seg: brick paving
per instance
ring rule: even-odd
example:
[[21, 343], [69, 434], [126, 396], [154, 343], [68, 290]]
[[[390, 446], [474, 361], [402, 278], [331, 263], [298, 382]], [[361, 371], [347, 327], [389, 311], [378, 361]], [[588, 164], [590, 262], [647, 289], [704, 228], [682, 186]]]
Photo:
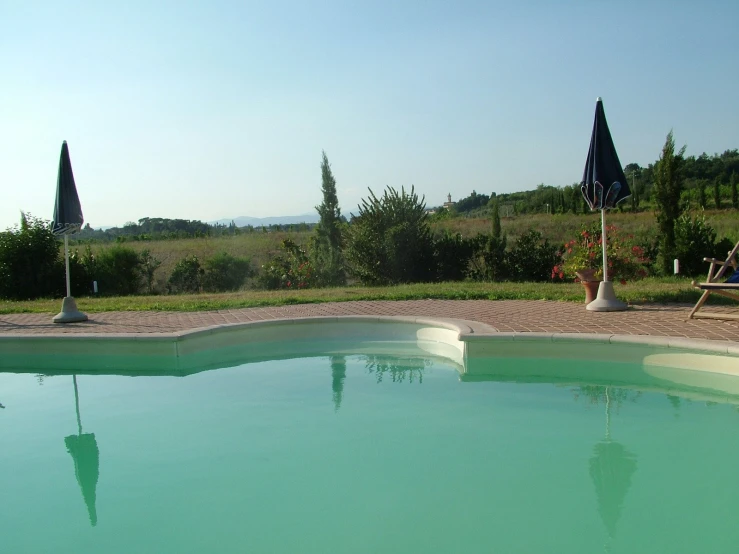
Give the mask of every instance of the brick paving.
[[678, 337], [739, 342], [739, 321], [721, 320], [689, 320], [688, 315], [692, 305], [642, 305], [630, 307], [626, 312], [599, 313], [586, 311], [583, 304], [549, 301], [417, 300], [413, 301], [362, 301], [252, 308], [199, 312], [117, 312], [89, 313], [90, 320], [84, 323], [54, 324], [51, 320], [53, 314], [20, 314], [0, 315], [0, 334], [143, 333], [160, 333], [177, 332], [224, 324], [300, 317], [365, 315], [372, 316], [418, 316], [452, 318], [478, 322], [492, 326], [502, 332], [541, 332], [592, 333]]

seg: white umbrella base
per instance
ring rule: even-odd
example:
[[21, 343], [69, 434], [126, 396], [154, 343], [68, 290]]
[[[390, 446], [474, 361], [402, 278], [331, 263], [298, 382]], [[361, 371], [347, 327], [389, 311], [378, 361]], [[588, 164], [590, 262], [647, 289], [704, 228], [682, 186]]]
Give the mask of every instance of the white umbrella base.
[[62, 309], [60, 313], [53, 317], [53, 323], [66, 323], [87, 321], [89, 316], [79, 311], [76, 305], [75, 298], [68, 296], [63, 299]]
[[596, 299], [585, 306], [588, 311], [599, 311], [603, 312], [616, 311], [623, 311], [627, 309], [627, 304], [619, 300], [615, 295], [612, 281], [602, 281], [599, 286], [599, 287]]

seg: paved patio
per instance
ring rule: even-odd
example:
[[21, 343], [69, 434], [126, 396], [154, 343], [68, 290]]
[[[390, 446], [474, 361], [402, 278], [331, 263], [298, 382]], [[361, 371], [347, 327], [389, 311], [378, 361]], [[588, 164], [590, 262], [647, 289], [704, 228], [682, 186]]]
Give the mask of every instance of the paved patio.
[[442, 317], [474, 321], [490, 325], [502, 332], [553, 332], [664, 336], [739, 342], [739, 321], [701, 320], [688, 320], [691, 305], [638, 305], [624, 312], [603, 313], [587, 312], [583, 304], [549, 301], [420, 300], [416, 301], [363, 301], [300, 305], [201, 312], [117, 312], [91, 313], [89, 322], [70, 324], [54, 324], [51, 320], [53, 314], [22, 314], [0, 315], [0, 334], [140, 333], [163, 333], [189, 330], [223, 324], [314, 316], [345, 316], [349, 315]]

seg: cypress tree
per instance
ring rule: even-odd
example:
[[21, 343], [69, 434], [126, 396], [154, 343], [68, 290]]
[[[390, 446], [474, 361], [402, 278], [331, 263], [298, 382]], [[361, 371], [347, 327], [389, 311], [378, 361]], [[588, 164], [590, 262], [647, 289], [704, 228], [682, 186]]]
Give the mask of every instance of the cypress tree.
[[714, 197], [714, 202], [716, 209], [721, 209], [720, 187], [721, 183], [720, 181], [720, 177], [716, 177], [714, 181], [713, 189]]
[[502, 233], [501, 224], [499, 213], [499, 202], [497, 198], [494, 199], [492, 210], [492, 234], [493, 238], [498, 239], [500, 238]]
[[706, 206], [706, 182], [703, 178], [698, 181], [698, 200], [699, 206], [704, 210]]
[[346, 279], [342, 249], [341, 216], [336, 189], [336, 183], [326, 153], [322, 150], [322, 161], [321, 166], [323, 202], [316, 209], [320, 218], [313, 241], [313, 246], [312, 250], [315, 274], [317, 284], [324, 286], [336, 286], [346, 284]]
[[731, 195], [732, 207], [735, 209], [739, 209], [739, 192], [737, 184], [737, 178], [736, 173], [734, 170], [731, 175], [730, 181]]
[[683, 157], [685, 150], [685, 145], [675, 154], [675, 145], [672, 130], [667, 135], [661, 155], [654, 168], [654, 192], [656, 203], [656, 216], [661, 235], [660, 252], [661, 267], [666, 276], [671, 273], [676, 250], [675, 233], [675, 222], [681, 214], [680, 200], [684, 182], [682, 173]]

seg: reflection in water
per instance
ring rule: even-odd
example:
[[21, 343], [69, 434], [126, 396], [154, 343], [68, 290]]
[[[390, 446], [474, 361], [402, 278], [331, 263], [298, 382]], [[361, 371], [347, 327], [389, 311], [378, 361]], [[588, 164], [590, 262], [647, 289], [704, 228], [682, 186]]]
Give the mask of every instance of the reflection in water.
[[96, 490], [99, 474], [99, 451], [94, 433], [82, 433], [82, 428], [79, 407], [79, 399], [76, 376], [73, 376], [78, 427], [78, 435], [72, 435], [65, 437], [65, 444], [74, 461], [75, 474], [88, 510], [90, 521], [93, 527], [97, 524], [96, 501]]
[[[595, 487], [599, 514], [611, 538], [615, 538], [616, 530], [616, 525], [620, 517], [626, 495], [631, 484], [631, 479], [637, 468], [636, 457], [621, 444], [611, 439], [610, 429], [611, 387], [590, 387], [590, 398], [600, 398], [602, 393], [606, 406], [606, 431], [604, 440], [594, 446], [593, 455], [590, 460], [590, 474]], [[628, 397], [626, 389], [614, 389], [613, 394], [622, 401]], [[600, 392], [594, 389], [605, 389]]]
[[339, 411], [343, 397], [343, 389], [346, 376], [346, 356], [331, 356], [332, 386], [333, 400], [335, 411]]
[[422, 385], [424, 372], [425, 368], [432, 365], [432, 360], [423, 358], [406, 358], [402, 359], [393, 356], [379, 355], [364, 355], [365, 367], [370, 374], [375, 374], [378, 383], [382, 382], [385, 374], [389, 374], [391, 378], [392, 382], [403, 382], [407, 379], [409, 383], [413, 383], [415, 379]]
[[681, 406], [681, 398], [678, 396], [670, 394], [667, 394], [666, 396], [668, 400], [675, 410], [675, 417], [678, 417]]
[[602, 385], [591, 385], [581, 385], [573, 389], [575, 400], [577, 400], [581, 397], [588, 399], [592, 404], [597, 405], [604, 403], [609, 407], [616, 405], [617, 413], [625, 402], [636, 402], [642, 395], [641, 391], [627, 388]]

